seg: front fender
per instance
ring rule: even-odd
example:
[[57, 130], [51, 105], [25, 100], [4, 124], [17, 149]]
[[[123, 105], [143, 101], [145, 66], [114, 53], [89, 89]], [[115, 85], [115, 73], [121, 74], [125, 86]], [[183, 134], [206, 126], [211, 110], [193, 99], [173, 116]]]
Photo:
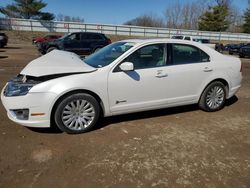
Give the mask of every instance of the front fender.
[[[50, 111], [51, 113], [53, 107], [58, 99], [64, 95], [70, 92], [78, 90], [86, 90], [91, 92], [95, 94], [99, 97], [102, 102], [104, 110], [104, 116], [106, 116], [110, 115], [109, 105], [108, 101], [107, 82], [107, 78], [101, 78], [97, 73], [96, 75], [97, 70], [96, 72], [79, 74], [66, 76], [43, 82], [33, 87], [30, 91], [30, 93], [34, 93], [47, 92], [54, 93], [56, 96], [53, 101], [53, 102], [50, 107]], [[105, 75], [104, 73], [103, 76]]]

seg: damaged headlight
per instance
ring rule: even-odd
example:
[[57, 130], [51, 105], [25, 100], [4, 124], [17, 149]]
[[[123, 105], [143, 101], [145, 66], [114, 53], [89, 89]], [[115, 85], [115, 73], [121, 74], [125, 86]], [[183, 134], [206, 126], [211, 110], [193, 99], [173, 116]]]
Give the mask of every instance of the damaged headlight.
[[9, 81], [4, 89], [4, 90], [3, 94], [8, 97], [17, 96], [22, 96], [27, 94], [32, 87], [43, 82], [54, 79], [70, 75], [75, 74], [80, 74], [78, 73], [63, 73], [63, 74], [45, 75], [46, 76], [37, 77], [25, 75], [18, 74], [17, 77], [16, 77]]
[[28, 78], [25, 77], [27, 76], [19, 75], [18, 76], [8, 82], [4, 90], [4, 95], [8, 97], [17, 96], [21, 96], [26, 95], [33, 86], [41, 82], [42, 81], [36, 81], [32, 79]]
[[14, 96], [21, 96], [26, 95], [29, 91], [35, 84], [30, 84], [20, 83], [12, 81], [9, 81], [6, 87], [4, 92], [5, 96], [9, 97]]

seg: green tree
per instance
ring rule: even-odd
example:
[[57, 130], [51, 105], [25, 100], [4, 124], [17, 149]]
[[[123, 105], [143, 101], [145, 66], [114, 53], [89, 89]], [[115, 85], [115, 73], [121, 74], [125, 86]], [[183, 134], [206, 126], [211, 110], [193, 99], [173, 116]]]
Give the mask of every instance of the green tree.
[[35, 19], [39, 19], [52, 20], [54, 19], [54, 15], [51, 13], [46, 12], [42, 12], [41, 9], [42, 9], [48, 5], [41, 0], [14, 0], [14, 4], [10, 4], [4, 7], [0, 7], [0, 12], [6, 16], [8, 17], [15, 18]]
[[250, 33], [250, 8], [248, 8], [244, 14], [244, 21], [245, 23], [243, 25], [243, 32], [246, 33]]
[[227, 5], [225, 4], [219, 4], [213, 7], [212, 7], [201, 16], [199, 21], [198, 24], [199, 30], [210, 31], [226, 31], [228, 28], [230, 23], [228, 20], [229, 13], [229, 9]]

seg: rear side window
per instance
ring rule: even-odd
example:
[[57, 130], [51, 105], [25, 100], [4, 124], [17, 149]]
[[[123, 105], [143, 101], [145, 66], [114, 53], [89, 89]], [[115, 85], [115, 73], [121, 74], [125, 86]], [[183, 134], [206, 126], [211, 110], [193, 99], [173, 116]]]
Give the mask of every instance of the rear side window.
[[184, 41], [185, 40], [191, 40], [191, 38], [189, 37], [185, 37]]
[[90, 35], [86, 33], [82, 33], [81, 36], [81, 40], [84, 40], [89, 39], [90, 36], [88, 36]]
[[83, 33], [82, 36], [82, 40], [103, 40], [103, 38], [100, 34], [88, 33]]
[[100, 35], [93, 35], [94, 39], [101, 40], [104, 38]]
[[103, 39], [101, 35], [97, 34], [89, 34], [89, 39], [94, 40], [102, 40]]
[[209, 56], [204, 52], [198, 48], [194, 46], [190, 45], [180, 44], [172, 44], [172, 54], [173, 64], [177, 65], [180, 64], [189, 64], [194, 63], [209, 62]]

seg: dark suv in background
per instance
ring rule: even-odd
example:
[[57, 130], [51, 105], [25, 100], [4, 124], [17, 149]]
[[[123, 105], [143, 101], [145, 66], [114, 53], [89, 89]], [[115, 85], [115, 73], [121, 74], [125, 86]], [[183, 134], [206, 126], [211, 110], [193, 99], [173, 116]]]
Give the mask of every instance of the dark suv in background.
[[7, 45], [8, 41], [8, 36], [4, 33], [0, 33], [0, 48], [2, 48]]
[[248, 44], [240, 48], [239, 53], [239, 57], [242, 58], [246, 57], [246, 56], [250, 57], [250, 44]]
[[229, 54], [231, 55], [235, 54], [239, 54], [240, 48], [241, 48], [246, 45], [248, 44], [244, 43], [241, 43], [239, 44], [234, 44], [230, 46], [229, 50]]
[[43, 54], [45, 54], [55, 49], [63, 50], [73, 52], [79, 55], [88, 55], [111, 43], [111, 40], [105, 36], [106, 35], [100, 33], [84, 32], [73, 32], [75, 33], [70, 33], [58, 39], [53, 41], [43, 42], [38, 46], [38, 50]]

